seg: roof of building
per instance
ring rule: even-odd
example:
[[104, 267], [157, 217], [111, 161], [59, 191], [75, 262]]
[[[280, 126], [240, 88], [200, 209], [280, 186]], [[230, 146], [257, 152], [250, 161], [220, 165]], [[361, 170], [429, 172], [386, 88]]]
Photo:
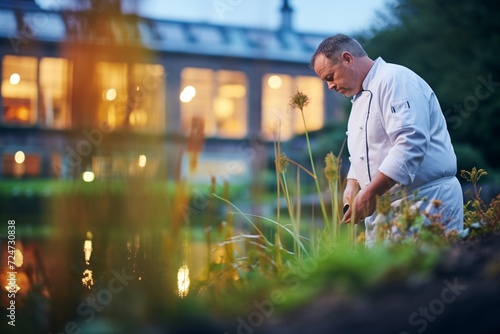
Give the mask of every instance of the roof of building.
[[11, 2], [0, 3], [0, 38], [10, 39], [11, 43], [17, 39], [17, 44], [29, 40], [35, 40], [47, 42], [78, 42], [109, 45], [123, 45], [140, 46], [159, 51], [234, 57], [308, 63], [312, 53], [325, 36], [318, 34], [298, 32], [291, 29], [282, 29], [274, 30], [179, 21], [150, 19], [135, 15], [112, 12], [80, 11], [51, 11], [43, 10], [35, 5], [13, 6]]

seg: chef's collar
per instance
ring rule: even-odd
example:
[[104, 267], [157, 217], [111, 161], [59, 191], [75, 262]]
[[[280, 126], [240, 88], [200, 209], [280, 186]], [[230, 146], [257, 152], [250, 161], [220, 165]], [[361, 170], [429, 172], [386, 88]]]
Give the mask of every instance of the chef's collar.
[[353, 102], [360, 96], [362, 92], [369, 89], [369, 85], [376, 75], [377, 72], [379, 68], [382, 64], [385, 64], [385, 61], [380, 57], [378, 57], [375, 61], [373, 65], [363, 81], [362, 86], [362, 91], [361, 91], [357, 94], [353, 96], [352, 101]]

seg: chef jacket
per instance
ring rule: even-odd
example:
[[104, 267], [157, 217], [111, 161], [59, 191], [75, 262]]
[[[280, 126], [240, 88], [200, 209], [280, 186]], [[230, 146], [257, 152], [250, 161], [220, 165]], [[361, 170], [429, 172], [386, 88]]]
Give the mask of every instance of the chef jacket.
[[400, 197], [400, 189], [406, 188], [406, 193], [424, 187], [455, 177], [456, 171], [456, 158], [447, 128], [446, 122], [435, 94], [425, 81], [408, 68], [398, 65], [386, 63], [382, 58], [377, 58], [363, 82], [362, 90], [352, 98], [352, 107], [347, 130], [350, 166], [348, 178], [357, 180], [362, 191], [380, 171], [398, 183], [390, 191], [392, 201]]

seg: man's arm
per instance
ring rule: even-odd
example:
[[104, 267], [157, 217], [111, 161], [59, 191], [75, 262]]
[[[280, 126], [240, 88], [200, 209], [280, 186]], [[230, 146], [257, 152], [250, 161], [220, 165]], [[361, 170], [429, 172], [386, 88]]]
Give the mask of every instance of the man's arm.
[[[357, 224], [360, 220], [365, 218], [375, 212], [376, 206], [376, 200], [377, 196], [381, 196], [392, 188], [396, 183], [396, 182], [384, 174], [379, 172], [369, 185], [362, 191], [358, 192], [344, 216], [342, 220], [343, 223], [349, 223], [352, 219]], [[344, 203], [351, 203], [345, 201], [346, 197], [344, 192]], [[348, 184], [349, 186], [349, 179]]]

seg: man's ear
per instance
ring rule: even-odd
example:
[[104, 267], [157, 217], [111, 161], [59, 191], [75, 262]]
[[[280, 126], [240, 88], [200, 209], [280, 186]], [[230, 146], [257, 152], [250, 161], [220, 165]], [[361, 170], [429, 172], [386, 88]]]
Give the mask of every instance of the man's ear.
[[345, 51], [341, 54], [341, 57], [342, 61], [348, 64], [352, 64], [353, 60], [353, 56], [349, 52]]

